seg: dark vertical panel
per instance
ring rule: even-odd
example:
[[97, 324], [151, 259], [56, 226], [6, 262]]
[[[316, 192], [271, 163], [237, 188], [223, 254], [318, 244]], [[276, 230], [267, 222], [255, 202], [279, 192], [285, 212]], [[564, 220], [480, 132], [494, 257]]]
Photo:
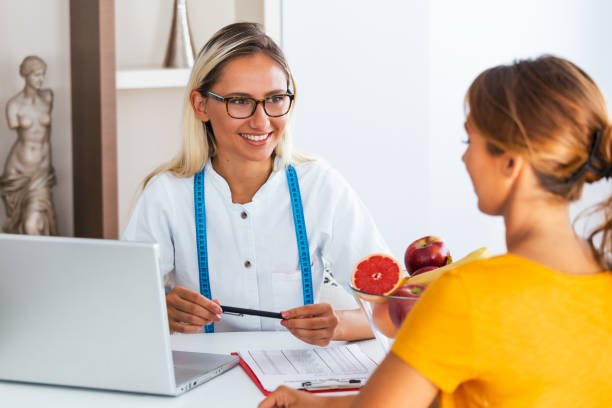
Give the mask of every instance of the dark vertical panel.
[[72, 101], [73, 145], [74, 226], [76, 237], [118, 238], [116, 115], [114, 15], [114, 0], [70, 0]]
[[115, 27], [114, 23], [115, 17], [114, 0], [100, 0], [100, 69], [102, 128], [102, 180], [103, 202], [103, 238], [118, 238], [118, 191], [117, 154], [116, 73], [115, 40]]

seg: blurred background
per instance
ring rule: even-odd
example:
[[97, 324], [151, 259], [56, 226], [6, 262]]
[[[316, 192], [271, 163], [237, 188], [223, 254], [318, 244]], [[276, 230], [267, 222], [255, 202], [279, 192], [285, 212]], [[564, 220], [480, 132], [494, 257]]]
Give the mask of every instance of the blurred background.
[[[438, 235], [445, 239], [455, 258], [485, 244], [497, 253], [505, 251], [502, 220], [479, 214], [472, 188], [460, 158], [465, 148], [463, 97], [471, 81], [486, 67], [551, 53], [572, 60], [592, 76], [612, 104], [612, 58], [607, 41], [612, 37], [612, 3], [605, 0], [576, 1], [570, 0], [516, 0], [512, 2], [492, 0], [347, 1], [221, 0], [186, 0], [196, 50], [220, 27], [236, 21], [259, 21], [284, 50], [296, 77], [299, 98], [292, 126], [298, 148], [326, 159], [344, 175], [366, 204], [398, 259], [410, 242], [423, 235]], [[177, 153], [180, 142], [180, 118], [187, 72], [170, 77], [161, 70], [172, 17], [172, 0], [114, 0], [114, 19], [116, 78], [117, 215], [118, 232], [123, 231], [145, 174]], [[0, 2], [0, 162], [2, 166], [17, 134], [8, 128], [4, 112], [7, 100], [24, 87], [17, 68], [25, 56], [36, 53], [48, 63], [45, 85], [55, 92], [51, 140], [58, 183], [53, 192], [61, 236], [75, 234], [72, 153], [73, 139], [88, 135], [72, 135], [71, 98], [71, 72], [80, 68], [70, 65], [70, 0], [24, 0]], [[612, 193], [612, 183], [601, 182], [586, 189], [582, 200], [571, 207], [573, 215]], [[589, 225], [578, 224], [579, 233]], [[1, 207], [0, 222], [6, 217]]]

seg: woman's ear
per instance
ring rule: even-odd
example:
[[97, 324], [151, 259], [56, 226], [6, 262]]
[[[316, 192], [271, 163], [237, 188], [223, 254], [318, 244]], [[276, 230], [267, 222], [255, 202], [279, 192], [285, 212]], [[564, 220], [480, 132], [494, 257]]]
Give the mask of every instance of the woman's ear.
[[197, 117], [203, 122], [209, 121], [209, 116], [206, 109], [206, 105], [207, 99], [203, 97], [199, 91], [195, 90], [190, 93], [190, 101], [194, 112]]
[[501, 157], [501, 171], [503, 176], [511, 181], [513, 181], [520, 173], [525, 163], [523, 157], [506, 152]]

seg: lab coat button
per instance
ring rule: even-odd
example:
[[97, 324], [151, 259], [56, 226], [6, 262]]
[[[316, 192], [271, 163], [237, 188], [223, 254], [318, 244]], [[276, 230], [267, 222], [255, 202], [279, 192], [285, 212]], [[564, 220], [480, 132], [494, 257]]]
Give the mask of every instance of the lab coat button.
[[245, 261], [244, 265], [246, 268], [250, 268], [251, 264], [251, 262], [247, 260], [248, 261]]
[[243, 211], [241, 214], [241, 218], [244, 219], [246, 219], [248, 215], [247, 213]]

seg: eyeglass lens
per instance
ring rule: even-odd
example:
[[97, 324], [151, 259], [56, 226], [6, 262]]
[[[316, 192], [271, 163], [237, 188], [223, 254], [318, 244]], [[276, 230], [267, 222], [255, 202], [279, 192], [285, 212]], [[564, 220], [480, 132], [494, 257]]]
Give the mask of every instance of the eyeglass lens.
[[[246, 118], [252, 115], [256, 111], [257, 100], [250, 98], [246, 98], [239, 97], [235, 98], [231, 98], [227, 103], [227, 108], [229, 115], [235, 118]], [[263, 102], [263, 107], [266, 114], [272, 117], [282, 116], [289, 112], [291, 104], [291, 98], [287, 95], [277, 95], [266, 98]]]

